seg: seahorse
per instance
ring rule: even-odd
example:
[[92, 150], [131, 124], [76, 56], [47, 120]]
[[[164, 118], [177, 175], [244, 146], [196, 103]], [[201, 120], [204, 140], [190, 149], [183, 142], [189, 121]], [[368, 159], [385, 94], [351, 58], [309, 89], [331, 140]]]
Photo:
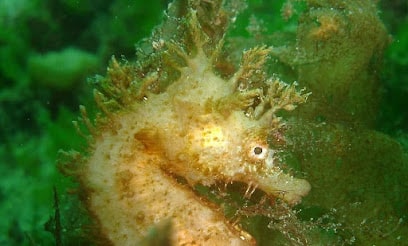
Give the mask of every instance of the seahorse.
[[[222, 1], [189, 1], [183, 18], [169, 18], [184, 28], [183, 41], [176, 41], [160, 33], [152, 38], [151, 44], [153, 53], [144, 57], [144, 61], [119, 63], [114, 57], [109, 67], [107, 77], [99, 82], [99, 89], [95, 91], [95, 101], [106, 116], [98, 118], [96, 126], [91, 123], [84, 107], [81, 108], [82, 120], [92, 134], [89, 152], [80, 165], [76, 165], [75, 172], [86, 193], [86, 205], [98, 222], [101, 234], [115, 245], [134, 245], [145, 237], [150, 229], [169, 221], [171, 225], [170, 242], [175, 245], [255, 245], [255, 239], [237, 224], [230, 223], [219, 206], [211, 202], [195, 190], [196, 185], [211, 187], [237, 182], [248, 185], [244, 196], [249, 197], [257, 189], [261, 190], [268, 196], [275, 197], [291, 205], [297, 204], [310, 191], [310, 185], [305, 179], [298, 179], [284, 172], [277, 163], [276, 151], [268, 140], [272, 132], [279, 132], [285, 123], [274, 114], [279, 110], [293, 110], [297, 105], [306, 101], [308, 94], [292, 85], [286, 84], [275, 77], [268, 78], [263, 68], [271, 48], [264, 46], [255, 47], [244, 52], [238, 69], [230, 76], [222, 76], [215, 68], [225, 36], [226, 27], [235, 12], [222, 7]], [[182, 5], [172, 4], [168, 13], [173, 13]], [[169, 28], [172, 24], [164, 24], [163, 28]], [[168, 71], [178, 74], [172, 77]]]

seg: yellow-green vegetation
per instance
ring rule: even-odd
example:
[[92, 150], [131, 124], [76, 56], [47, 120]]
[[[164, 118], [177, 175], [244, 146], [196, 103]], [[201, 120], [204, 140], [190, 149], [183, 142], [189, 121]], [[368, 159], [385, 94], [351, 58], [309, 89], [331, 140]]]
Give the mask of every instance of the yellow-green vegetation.
[[276, 51], [275, 55], [283, 62], [294, 69], [296, 80], [305, 85], [313, 92], [314, 98], [319, 104], [307, 106], [312, 111], [307, 113], [310, 118], [321, 116], [328, 120], [354, 122], [372, 126], [376, 115], [378, 106], [380, 85], [378, 81], [381, 63], [385, 47], [389, 44], [390, 40], [384, 26], [377, 15], [377, 9], [375, 3], [370, 1], [348, 1], [307, 1], [307, 10], [300, 16], [295, 39], [292, 44]]

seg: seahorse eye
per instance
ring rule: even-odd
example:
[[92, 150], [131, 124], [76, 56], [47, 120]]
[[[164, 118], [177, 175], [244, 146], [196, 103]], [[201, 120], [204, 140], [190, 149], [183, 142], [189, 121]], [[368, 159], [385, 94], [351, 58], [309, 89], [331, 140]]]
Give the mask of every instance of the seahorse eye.
[[267, 157], [268, 153], [268, 146], [258, 142], [254, 142], [254, 143], [250, 145], [250, 148], [247, 153], [248, 153], [248, 157], [252, 158], [252, 160], [257, 161], [263, 160]]
[[263, 150], [262, 147], [257, 146], [257, 147], [254, 148], [253, 151], [255, 155], [259, 155], [262, 154]]

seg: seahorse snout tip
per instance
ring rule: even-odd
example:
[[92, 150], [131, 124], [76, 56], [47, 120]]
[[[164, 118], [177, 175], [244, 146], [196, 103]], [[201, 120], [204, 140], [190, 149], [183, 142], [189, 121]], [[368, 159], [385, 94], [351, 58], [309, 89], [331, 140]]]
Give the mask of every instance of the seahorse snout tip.
[[309, 182], [303, 179], [297, 179], [294, 185], [294, 189], [288, 192], [289, 193], [283, 196], [285, 196], [284, 199], [285, 200], [291, 205], [296, 205], [300, 203], [303, 197], [307, 196], [309, 193], [311, 189], [311, 186]]
[[303, 197], [307, 196], [311, 189], [311, 185], [307, 180], [295, 178], [286, 174], [281, 173], [281, 174], [272, 177], [266, 178], [261, 179], [259, 186], [259, 188], [269, 195], [279, 198], [283, 200], [292, 206], [300, 203]]

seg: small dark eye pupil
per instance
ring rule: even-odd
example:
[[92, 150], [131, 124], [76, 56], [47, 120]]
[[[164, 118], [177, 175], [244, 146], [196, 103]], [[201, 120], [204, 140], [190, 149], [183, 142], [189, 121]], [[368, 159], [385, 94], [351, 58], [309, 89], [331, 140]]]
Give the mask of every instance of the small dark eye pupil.
[[254, 151], [254, 154], [258, 155], [262, 153], [262, 151], [263, 151], [261, 147], [255, 147], [253, 151]]

